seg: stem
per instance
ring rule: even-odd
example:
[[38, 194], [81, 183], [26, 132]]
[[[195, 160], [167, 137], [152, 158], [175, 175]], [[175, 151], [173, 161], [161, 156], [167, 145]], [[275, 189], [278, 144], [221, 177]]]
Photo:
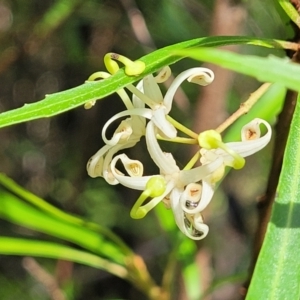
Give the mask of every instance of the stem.
[[140, 256], [136, 255], [131, 258], [127, 265], [128, 271], [128, 280], [136, 287], [147, 295], [150, 300], [169, 300], [170, 298], [168, 292], [163, 290], [162, 288], [155, 284], [148, 271], [143, 259]]
[[240, 117], [245, 114], [248, 113], [253, 106], [268, 89], [271, 85], [271, 83], [265, 83], [259, 87], [256, 91], [252, 93], [246, 102], [242, 103], [239, 109], [234, 113], [224, 122], [219, 126], [217, 127], [216, 131], [220, 133], [221, 133], [232, 124]]

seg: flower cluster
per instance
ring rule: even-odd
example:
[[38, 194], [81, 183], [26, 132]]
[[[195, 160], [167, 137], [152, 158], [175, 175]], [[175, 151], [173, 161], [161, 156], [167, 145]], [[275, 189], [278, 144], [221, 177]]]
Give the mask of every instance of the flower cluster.
[[[181, 231], [191, 239], [199, 240], [205, 237], [209, 230], [202, 217], [202, 212], [210, 202], [213, 196], [216, 184], [224, 175], [226, 165], [239, 170], [245, 163], [244, 158], [260, 150], [267, 145], [271, 137], [271, 127], [266, 121], [256, 118], [241, 129], [241, 142], [223, 143], [220, 133], [214, 130], [210, 130], [203, 132], [198, 135], [174, 120], [169, 115], [175, 93], [184, 80], [204, 86], [209, 84], [215, 79], [212, 71], [206, 68], [192, 68], [183, 72], [176, 77], [163, 97], [158, 84], [165, 81], [171, 74], [169, 67], [165, 67], [157, 76], [149, 75], [145, 76], [136, 86], [130, 84], [126, 87], [133, 95], [131, 100], [124, 89], [117, 91], [126, 106], [126, 110], [122, 111], [107, 121], [102, 131], [102, 137], [106, 145], [91, 157], [87, 165], [88, 174], [92, 177], [102, 177], [110, 184], [121, 184], [129, 188], [140, 190], [141, 194], [130, 212], [132, 218], [142, 218], [159, 203], [163, 202], [167, 208], [172, 208], [176, 223]], [[180, 169], [171, 153], [165, 153], [161, 148], [158, 142], [158, 138], [170, 141], [192, 143], [198, 142], [199, 148], [198, 155], [184, 169]], [[143, 164], [138, 160], [131, 159], [119, 150], [132, 147], [138, 143], [143, 135], [145, 136], [147, 148], [151, 158], [159, 170], [158, 174], [150, 176], [144, 175]], [[140, 62], [133, 62], [121, 56], [114, 54], [108, 54], [105, 58], [106, 67], [110, 73], [100, 72], [94, 74], [88, 79], [106, 78], [115, 73], [119, 67], [115, 60], [121, 61], [125, 66], [125, 72], [130, 75], [137, 75], [143, 72], [145, 66]], [[111, 123], [125, 117], [109, 140], [106, 136], [106, 130]], [[177, 133], [177, 129], [191, 136], [191, 139], [180, 138]], [[266, 128], [267, 132], [261, 137], [260, 127], [262, 123]], [[117, 167], [118, 162], [122, 164], [127, 174], [122, 173]], [[193, 167], [199, 158], [201, 165]]]

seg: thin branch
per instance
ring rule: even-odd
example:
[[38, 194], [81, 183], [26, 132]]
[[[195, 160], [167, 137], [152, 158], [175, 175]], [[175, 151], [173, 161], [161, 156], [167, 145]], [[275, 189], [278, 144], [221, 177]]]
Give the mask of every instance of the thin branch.
[[22, 262], [23, 266], [30, 275], [35, 278], [35, 280], [42, 284], [52, 300], [66, 300], [66, 298], [63, 292], [58, 285], [58, 284], [54, 276], [49, 273], [34, 259], [29, 257], [25, 257]]
[[271, 83], [265, 83], [259, 87], [256, 91], [252, 93], [248, 99], [248, 100], [241, 104], [240, 108], [223, 122], [220, 126], [217, 127], [216, 131], [220, 133], [222, 132], [228, 127], [232, 124], [240, 117], [243, 115], [248, 113], [253, 106], [269, 88], [271, 85]]

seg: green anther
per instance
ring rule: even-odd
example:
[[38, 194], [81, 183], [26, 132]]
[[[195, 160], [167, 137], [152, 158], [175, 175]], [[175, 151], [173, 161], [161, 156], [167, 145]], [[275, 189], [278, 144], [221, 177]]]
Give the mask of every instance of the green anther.
[[220, 148], [220, 144], [223, 144], [222, 141], [221, 135], [217, 132], [214, 130], [208, 130], [199, 134], [198, 138], [198, 142], [200, 146], [201, 147], [208, 150], [213, 149]]

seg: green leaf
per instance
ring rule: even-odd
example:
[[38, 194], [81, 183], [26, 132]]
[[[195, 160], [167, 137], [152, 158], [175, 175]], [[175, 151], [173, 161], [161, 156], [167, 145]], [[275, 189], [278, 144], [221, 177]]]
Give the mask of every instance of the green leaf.
[[28, 202], [40, 210], [53, 217], [67, 223], [85, 227], [90, 229], [95, 232], [118, 245], [124, 254], [128, 254], [129, 255], [133, 254], [131, 249], [117, 236], [113, 232], [106, 228], [102, 227], [98, 224], [86, 221], [78, 217], [69, 214], [55, 207], [39, 197], [35, 195], [29, 191], [20, 186], [15, 182], [4, 174], [0, 173], [0, 184], [16, 196]]
[[7, 255], [13, 255], [30, 256], [50, 258], [57, 259], [61, 259], [71, 261], [89, 266], [96, 268], [105, 270], [110, 273], [123, 278], [127, 278], [127, 270], [123, 267], [97, 256], [93, 254], [82, 251], [73, 249], [69, 247], [53, 243], [41, 241], [28, 240], [24, 239], [4, 237], [0, 237], [0, 254]]
[[35, 208], [21, 200], [12, 194], [2, 189], [0, 192], [0, 217], [16, 224], [51, 235], [76, 244], [97, 254], [109, 258], [113, 261], [124, 264], [124, 259], [125, 257], [119, 247], [112, 242], [108, 241], [100, 234], [84, 226], [84, 224], [79, 225], [66, 222], [60, 219], [58, 219]]
[[142, 78], [146, 75], [154, 72], [166, 65], [172, 64], [183, 58], [173, 55], [175, 51], [182, 49], [198, 46], [213, 47], [232, 44], [247, 44], [279, 49], [291, 47], [289, 43], [281, 41], [269, 39], [261, 39], [246, 37], [226, 36], [228, 37], [208, 37], [200, 38], [180, 43], [157, 50], [139, 59], [146, 63], [146, 69], [141, 75], [134, 77], [126, 76], [122, 68], [114, 75], [102, 81], [91, 82], [87, 82], [75, 88], [61, 92], [46, 96], [44, 100], [30, 104], [26, 104], [22, 107], [6, 112], [0, 113], [0, 127], [3, 127], [39, 118], [50, 117], [75, 108], [84, 104], [89, 101], [103, 98], [111, 94], [117, 90]]
[[282, 8], [293, 22], [300, 28], [300, 16], [298, 12], [294, 6], [295, 5], [291, 2], [293, 1], [285, 0], [277, 0]]
[[266, 82], [279, 83], [295, 91], [300, 91], [300, 68], [299, 64], [294, 63], [285, 58], [279, 58], [274, 56], [270, 56], [266, 58], [259, 57], [251, 55], [242, 55], [223, 50], [204, 48], [194, 48], [174, 52], [177, 54], [190, 57], [205, 62], [209, 62], [234, 71], [257, 78], [260, 81]]
[[298, 300], [300, 297], [300, 286], [299, 282], [300, 274], [300, 262], [298, 254], [300, 247], [300, 187], [299, 183], [300, 173], [300, 97], [298, 96], [296, 108], [291, 125], [278, 186], [271, 217], [266, 233], [265, 239], [256, 265], [246, 300], [264, 299], [269, 300], [281, 299]]

